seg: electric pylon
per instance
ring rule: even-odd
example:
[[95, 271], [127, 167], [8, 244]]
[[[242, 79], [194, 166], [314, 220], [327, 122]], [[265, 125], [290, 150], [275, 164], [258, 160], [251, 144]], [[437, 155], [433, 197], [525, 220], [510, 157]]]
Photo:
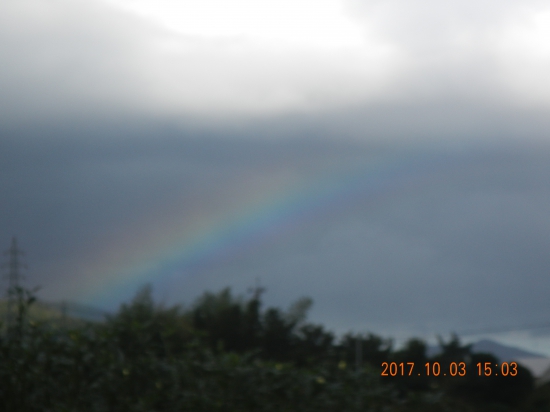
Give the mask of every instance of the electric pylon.
[[2, 266], [8, 269], [8, 272], [6, 276], [8, 280], [7, 299], [7, 304], [6, 321], [8, 327], [12, 326], [14, 321], [14, 306], [16, 303], [16, 292], [20, 285], [20, 281], [24, 278], [20, 272], [21, 268], [26, 267], [20, 260], [19, 257], [24, 255], [24, 252], [18, 249], [16, 237], [12, 237], [11, 247], [3, 254], [9, 258], [7, 263]]

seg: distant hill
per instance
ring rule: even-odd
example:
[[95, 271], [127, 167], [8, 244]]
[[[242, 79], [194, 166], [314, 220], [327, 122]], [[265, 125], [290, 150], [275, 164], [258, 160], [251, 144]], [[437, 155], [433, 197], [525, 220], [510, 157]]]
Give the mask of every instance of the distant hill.
[[[54, 308], [42, 302], [38, 301], [33, 303], [30, 307], [29, 311], [29, 315], [31, 319], [36, 321], [49, 320], [59, 318], [62, 316], [61, 312]], [[6, 316], [7, 308], [8, 304], [6, 300], [0, 300], [0, 320], [4, 320]]]
[[543, 358], [547, 357], [544, 355], [528, 351], [511, 346], [504, 345], [487, 339], [476, 342], [472, 347], [473, 352], [479, 352], [490, 353], [494, 355], [502, 362], [508, 362], [513, 360], [529, 358]]
[[109, 314], [109, 313], [101, 309], [92, 306], [80, 304], [80, 303], [70, 301], [56, 302], [48, 302], [40, 301], [39, 303], [59, 313], [69, 317], [90, 321], [100, 321], [105, 320], [105, 316]]
[[[483, 339], [472, 344], [472, 352], [477, 353], [488, 353], [492, 354], [502, 362], [507, 362], [518, 359], [537, 358], [545, 358], [548, 356], [528, 351], [515, 347], [501, 344], [497, 342], [487, 339]], [[436, 345], [429, 345], [427, 351], [429, 357], [434, 356], [441, 352], [440, 347]]]

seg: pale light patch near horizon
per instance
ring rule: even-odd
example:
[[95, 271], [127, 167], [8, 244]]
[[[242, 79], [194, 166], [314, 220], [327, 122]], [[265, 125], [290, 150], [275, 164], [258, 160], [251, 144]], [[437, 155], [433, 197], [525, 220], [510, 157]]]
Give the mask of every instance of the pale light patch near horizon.
[[547, 79], [550, 68], [550, 8], [536, 12], [526, 13], [523, 19], [519, 19], [508, 27], [501, 35], [496, 43], [497, 54], [501, 68], [500, 77], [517, 102], [523, 106], [529, 107], [543, 105], [547, 107], [550, 103], [550, 85]]
[[547, 108], [550, 101], [550, 86], [546, 79], [550, 66], [550, 9], [545, 2], [537, 0], [522, 3], [494, 0], [451, 0], [447, 2], [439, 2], [435, 0], [420, 0], [412, 2], [404, 0], [345, 0], [350, 16], [370, 28], [370, 33], [381, 42], [388, 43], [401, 52], [407, 63], [406, 79], [400, 94], [405, 100], [422, 99], [457, 98], [467, 101], [483, 101], [490, 105], [504, 105], [514, 108]]

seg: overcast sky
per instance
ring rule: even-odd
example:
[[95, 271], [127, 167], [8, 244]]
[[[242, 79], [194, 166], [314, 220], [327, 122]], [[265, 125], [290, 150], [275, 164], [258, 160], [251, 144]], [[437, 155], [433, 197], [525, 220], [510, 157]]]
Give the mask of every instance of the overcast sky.
[[[71, 299], [110, 309], [131, 298], [141, 284], [152, 282], [158, 300], [190, 303], [205, 290], [217, 291], [226, 286], [243, 295], [258, 276], [266, 289], [265, 304], [285, 307], [305, 294], [315, 300], [310, 319], [338, 332], [367, 331], [399, 337], [416, 335], [432, 339], [435, 333], [550, 322], [550, 48], [550, 5], [542, 1], [299, 0], [274, 2], [229, 0], [5, 0], [0, 3], [0, 242], [6, 250], [14, 234], [27, 253], [27, 284], [42, 285], [41, 298], [52, 300]], [[502, 335], [499, 339], [550, 354], [550, 338], [542, 332]]]

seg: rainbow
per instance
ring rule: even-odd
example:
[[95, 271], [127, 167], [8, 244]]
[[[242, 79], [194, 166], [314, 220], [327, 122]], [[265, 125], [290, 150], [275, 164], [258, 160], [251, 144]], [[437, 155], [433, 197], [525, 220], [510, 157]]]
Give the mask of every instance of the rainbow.
[[127, 233], [116, 240], [116, 244], [105, 244], [100, 265], [88, 268], [85, 277], [88, 281], [80, 300], [104, 307], [119, 301], [130, 290], [134, 291], [141, 285], [179, 276], [197, 276], [211, 265], [235, 254], [252, 250], [260, 244], [289, 233], [301, 225], [314, 224], [316, 220], [337, 212], [355, 200], [365, 198], [373, 202], [397, 194], [404, 189], [421, 190], [442, 169], [447, 169], [453, 164], [460, 166], [464, 157], [433, 151], [429, 154], [418, 152], [376, 158], [361, 165], [336, 165], [313, 176], [278, 181], [239, 197], [238, 201], [221, 210], [205, 214], [200, 211], [184, 214], [172, 205], [171, 209], [160, 213], [163, 217], [148, 223], [137, 236], [135, 227], [127, 229]]

